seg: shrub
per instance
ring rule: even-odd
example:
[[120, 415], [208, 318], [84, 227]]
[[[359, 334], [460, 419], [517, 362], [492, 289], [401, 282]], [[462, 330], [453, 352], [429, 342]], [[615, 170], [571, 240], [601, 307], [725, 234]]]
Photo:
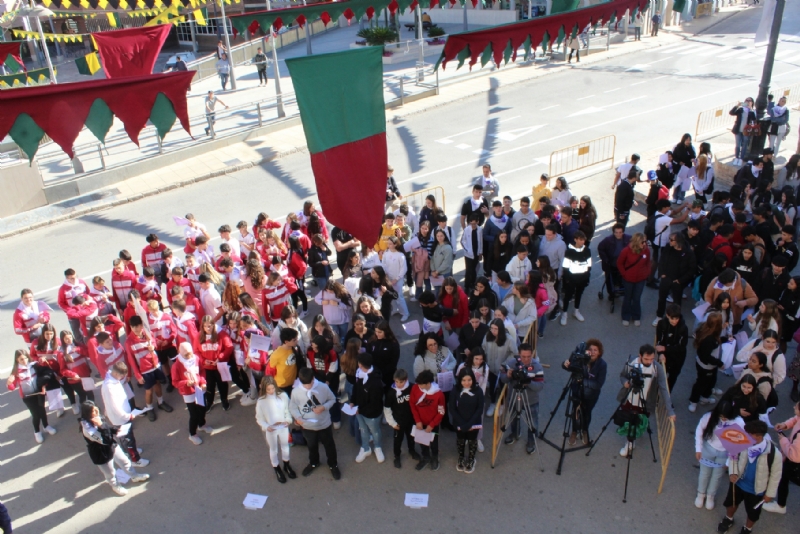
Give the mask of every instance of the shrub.
[[398, 40], [398, 35], [396, 31], [390, 28], [382, 27], [377, 27], [373, 28], [367, 28], [360, 30], [357, 34], [357, 36], [366, 40], [367, 44], [371, 46], [384, 46], [385, 44], [394, 42]]

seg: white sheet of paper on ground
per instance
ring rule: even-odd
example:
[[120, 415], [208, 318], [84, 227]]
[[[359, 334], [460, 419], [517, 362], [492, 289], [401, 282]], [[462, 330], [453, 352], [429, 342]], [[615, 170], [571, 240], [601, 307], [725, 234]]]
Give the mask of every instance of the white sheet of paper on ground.
[[135, 396], [129, 384], [127, 382], [123, 384], [123, 388], [126, 394], [127, 399], [131, 399]]
[[258, 335], [251, 335], [250, 340], [250, 350], [271, 351], [271, 341], [270, 337]]
[[125, 484], [130, 481], [130, 476], [121, 469], [116, 469], [115, 475], [118, 483], [121, 484]]
[[434, 434], [426, 431], [417, 429], [415, 425], [412, 429], [412, 435], [414, 438], [416, 443], [418, 443], [422, 445], [429, 446], [434, 437]]
[[428, 507], [429, 494], [406, 493], [405, 498], [404, 505], [408, 507], [417, 509], [424, 508]]
[[227, 362], [218, 362], [217, 367], [220, 377], [222, 381], [228, 382], [232, 381], [232, 377], [230, 372], [230, 368]]
[[81, 383], [83, 387], [84, 391], [94, 391], [95, 389], [95, 382], [93, 378], [89, 377], [87, 378], [81, 378]]
[[248, 493], [243, 502], [244, 508], [251, 510], [257, 510], [263, 508], [268, 498], [268, 496], [261, 495], [257, 494]]
[[357, 414], [358, 410], [357, 406], [352, 406], [348, 403], [346, 403], [342, 405], [341, 411], [346, 414], [351, 416], [355, 416]]
[[406, 334], [410, 336], [415, 336], [420, 334], [421, 330], [420, 324], [418, 320], [414, 320], [403, 324], [403, 328]]
[[149, 406], [147, 406], [141, 409], [138, 408], [131, 411], [131, 414], [135, 417], [136, 417], [153, 409], [153, 407]]
[[195, 386], [195, 403], [201, 406], [205, 406], [204, 392], [199, 386]]
[[63, 410], [64, 406], [61, 389], [50, 390], [46, 392], [46, 396], [49, 410]]

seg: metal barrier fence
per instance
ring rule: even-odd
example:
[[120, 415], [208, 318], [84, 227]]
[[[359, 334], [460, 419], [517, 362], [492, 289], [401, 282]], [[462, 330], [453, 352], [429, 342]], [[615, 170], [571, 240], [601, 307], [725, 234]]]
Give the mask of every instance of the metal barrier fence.
[[656, 410], [657, 432], [659, 452], [661, 463], [661, 476], [658, 491], [659, 495], [662, 491], [669, 465], [674, 444], [675, 434], [675, 423], [669, 416], [667, 411], [665, 399], [659, 397]]
[[[740, 101], [732, 101], [701, 112], [698, 115], [694, 140], [699, 141], [701, 137], [719, 133], [732, 128], [734, 120], [729, 113], [731, 109], [738, 105]], [[787, 105], [791, 106], [800, 103], [800, 84], [792, 85], [778, 88], [771, 91], [774, 96], [776, 101], [784, 95], [787, 99]]]
[[608, 161], [613, 169], [615, 155], [616, 141], [616, 135], [610, 135], [557, 150], [551, 153], [549, 167], [549, 176], [558, 176]]
[[439, 186], [431, 187], [416, 192], [405, 195], [403, 197], [400, 201], [395, 201], [392, 205], [392, 209], [397, 209], [400, 205], [405, 204], [412, 208], [415, 214], [419, 214], [421, 209], [426, 206], [426, 197], [432, 194], [434, 197], [436, 202], [436, 206], [444, 209], [445, 205], [445, 195], [443, 187]]
[[503, 436], [503, 432], [501, 426], [502, 417], [504, 416], [505, 401], [508, 393], [508, 385], [505, 384], [497, 398], [493, 418], [492, 448], [491, 451], [491, 467], [494, 468], [499, 449]]

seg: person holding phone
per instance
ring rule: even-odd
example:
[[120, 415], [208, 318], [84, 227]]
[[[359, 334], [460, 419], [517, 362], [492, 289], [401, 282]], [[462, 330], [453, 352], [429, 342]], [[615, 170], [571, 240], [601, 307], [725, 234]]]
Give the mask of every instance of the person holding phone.
[[780, 435], [778, 442], [784, 458], [782, 474], [778, 488], [776, 500], [765, 504], [762, 509], [769, 512], [785, 514], [790, 482], [800, 486], [800, 437], [800, 401], [794, 404], [794, 417], [775, 425], [775, 429]]

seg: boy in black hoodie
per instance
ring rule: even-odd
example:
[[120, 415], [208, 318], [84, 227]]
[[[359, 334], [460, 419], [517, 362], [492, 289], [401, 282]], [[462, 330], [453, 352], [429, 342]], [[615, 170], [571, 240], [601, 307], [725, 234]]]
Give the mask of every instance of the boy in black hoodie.
[[680, 374], [686, 358], [689, 335], [688, 328], [682, 316], [680, 306], [674, 303], [669, 303], [666, 308], [666, 317], [658, 322], [656, 334], [656, 348], [660, 362], [664, 365], [666, 371], [669, 390], [673, 391], [677, 379]]
[[411, 432], [415, 424], [409, 403], [412, 385], [408, 380], [407, 370], [399, 369], [393, 375], [394, 383], [385, 396], [384, 403], [384, 415], [388, 424], [394, 429], [393, 449], [394, 455], [394, 467], [401, 468], [400, 458], [403, 439], [405, 437], [411, 458], [418, 461], [420, 458], [415, 449], [415, 442]]
[[373, 367], [373, 356], [368, 353], [363, 353], [358, 356], [358, 367], [352, 396], [350, 401], [351, 407], [355, 406], [358, 410], [356, 416], [358, 420], [361, 437], [361, 448], [355, 462], [360, 463], [373, 452], [369, 444], [371, 436], [373, 441], [375, 456], [379, 463], [383, 462], [385, 458], [381, 446], [382, 435], [381, 430], [381, 417], [383, 413], [383, 404], [384, 388], [380, 372]]
[[[435, 295], [432, 291], [427, 290], [422, 293], [419, 298], [419, 302], [423, 315], [423, 319], [429, 323], [431, 329], [442, 323], [445, 317], [454, 315], [454, 310], [445, 308], [440, 305]], [[423, 322], [423, 333], [427, 332], [429, 328], [425, 328], [425, 322]], [[433, 332], [437, 333], [441, 330], [437, 327]]]

